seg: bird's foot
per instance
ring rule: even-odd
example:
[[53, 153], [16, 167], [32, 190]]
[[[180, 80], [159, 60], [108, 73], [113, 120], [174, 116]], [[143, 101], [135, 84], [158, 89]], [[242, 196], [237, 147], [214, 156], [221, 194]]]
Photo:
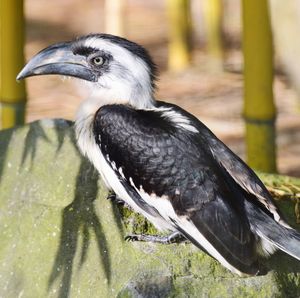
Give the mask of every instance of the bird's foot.
[[115, 192], [110, 191], [107, 196], [107, 199], [112, 201], [113, 202], [117, 203], [115, 204], [123, 205], [125, 204], [123, 200], [114, 193]]
[[176, 232], [171, 233], [170, 235], [162, 236], [155, 235], [135, 234], [127, 235], [125, 238], [125, 240], [129, 242], [138, 241], [149, 242], [165, 244], [179, 243], [187, 240], [182, 234], [176, 231]]

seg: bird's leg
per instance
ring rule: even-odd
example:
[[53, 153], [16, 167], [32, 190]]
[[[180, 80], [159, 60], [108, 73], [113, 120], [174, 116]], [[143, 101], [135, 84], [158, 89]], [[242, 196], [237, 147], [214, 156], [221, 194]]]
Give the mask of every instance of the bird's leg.
[[112, 191], [109, 191], [108, 196], [107, 194], [107, 199], [112, 201], [118, 204], [123, 205], [124, 205], [124, 201], [119, 197]]
[[139, 234], [135, 234], [127, 235], [125, 238], [126, 241], [140, 241], [157, 243], [166, 244], [178, 243], [188, 240], [179, 232], [177, 231], [165, 236], [151, 235]]

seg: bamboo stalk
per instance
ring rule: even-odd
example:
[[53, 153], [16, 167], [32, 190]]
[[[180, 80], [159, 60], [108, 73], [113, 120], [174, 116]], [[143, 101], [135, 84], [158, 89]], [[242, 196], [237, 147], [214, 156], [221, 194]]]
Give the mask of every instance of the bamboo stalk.
[[244, 113], [246, 124], [246, 132], [247, 160], [249, 165], [255, 169], [267, 172], [276, 172], [276, 166], [275, 124], [276, 110], [273, 99], [273, 93], [272, 89], [273, 79], [273, 52], [272, 37], [268, 7], [268, 0], [243, 0], [242, 4], [243, 24], [243, 41], [244, 63]]
[[105, 3], [105, 29], [107, 33], [116, 35], [121, 36], [125, 36], [125, 24], [124, 20], [125, 4], [125, 0], [106, 0]]
[[23, 124], [25, 119], [25, 111], [26, 95], [24, 82], [16, 82], [16, 77], [18, 73], [24, 65], [24, 56], [23, 52], [24, 42], [24, 27], [23, 4], [23, 0], [0, 0], [0, 129], [7, 128], [20, 124]]
[[168, 62], [169, 70], [174, 71], [181, 71], [185, 69], [190, 65], [191, 59], [191, 45], [190, 41], [191, 35], [191, 28], [190, 5], [190, 0], [167, 0], [167, 10], [169, 25], [169, 57]]
[[222, 0], [205, 0], [203, 4], [204, 4], [203, 8], [204, 12], [204, 17], [206, 28], [206, 46], [207, 52], [209, 56], [210, 61], [209, 61], [211, 69], [217, 71], [223, 71], [223, 52], [222, 29], [222, 17], [223, 9]]

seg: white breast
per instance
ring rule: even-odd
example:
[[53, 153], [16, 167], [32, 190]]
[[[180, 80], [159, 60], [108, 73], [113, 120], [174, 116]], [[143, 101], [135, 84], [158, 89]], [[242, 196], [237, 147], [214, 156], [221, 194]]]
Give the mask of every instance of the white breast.
[[94, 114], [90, 113], [84, 114], [83, 111], [87, 111], [86, 106], [83, 110], [81, 106], [81, 111], [78, 115], [75, 124], [76, 135], [77, 139], [77, 143], [82, 153], [88, 158], [98, 171], [105, 183], [108, 188], [113, 190], [116, 194], [137, 212], [142, 214], [150, 221], [160, 230], [174, 230], [172, 226], [165, 220], [161, 217], [155, 217], [150, 214], [146, 213], [143, 209], [138, 206], [128, 193], [120, 181], [120, 180], [112, 166], [114, 164], [112, 160], [110, 165], [103, 155], [99, 147], [96, 143], [95, 137], [93, 131], [93, 126]]

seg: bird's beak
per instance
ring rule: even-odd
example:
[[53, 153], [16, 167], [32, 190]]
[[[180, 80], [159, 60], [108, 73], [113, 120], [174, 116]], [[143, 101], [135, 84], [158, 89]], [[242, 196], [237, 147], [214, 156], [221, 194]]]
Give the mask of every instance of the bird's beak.
[[55, 74], [69, 76], [78, 78], [93, 82], [97, 82], [97, 75], [90, 68], [84, 56], [78, 55], [73, 55], [71, 43], [59, 43], [46, 48], [34, 56], [25, 66], [17, 76], [17, 81], [31, 76], [44, 75]]

